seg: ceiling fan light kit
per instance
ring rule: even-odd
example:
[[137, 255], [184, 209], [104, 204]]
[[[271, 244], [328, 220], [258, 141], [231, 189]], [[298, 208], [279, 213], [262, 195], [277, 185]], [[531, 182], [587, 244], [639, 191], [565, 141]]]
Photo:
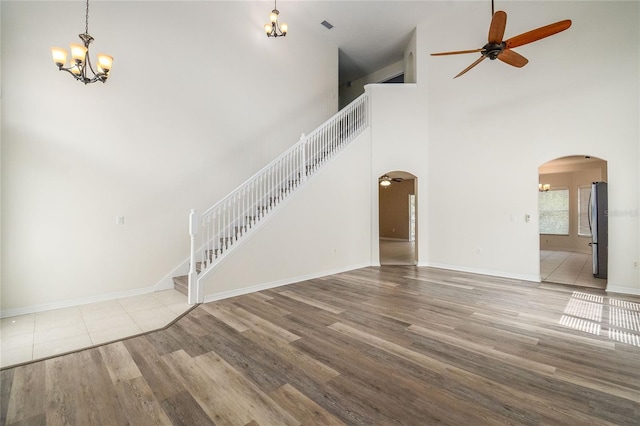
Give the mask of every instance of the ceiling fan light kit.
[[523, 67], [528, 63], [527, 59], [512, 49], [550, 36], [565, 30], [571, 26], [571, 20], [564, 20], [529, 31], [503, 41], [507, 18], [507, 14], [503, 11], [498, 11], [493, 13], [488, 36], [488, 43], [479, 49], [434, 53], [430, 55], [437, 56], [476, 53], [482, 54], [477, 60], [454, 77], [456, 78], [461, 76], [487, 58], [491, 60], [497, 59], [509, 65], [519, 68]]
[[404, 178], [399, 177], [395, 177], [393, 178], [386, 174], [379, 178], [379, 182], [380, 186], [385, 187], [386, 187], [390, 186], [392, 182], [403, 182]]

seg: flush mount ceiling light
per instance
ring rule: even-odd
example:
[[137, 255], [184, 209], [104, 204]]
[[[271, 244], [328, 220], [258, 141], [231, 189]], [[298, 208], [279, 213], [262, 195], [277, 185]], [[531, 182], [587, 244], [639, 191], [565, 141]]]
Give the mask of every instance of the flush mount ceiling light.
[[89, 54], [89, 45], [94, 39], [88, 33], [89, 5], [89, 0], [86, 3], [85, 28], [85, 32], [78, 35], [84, 45], [71, 43], [70, 47], [72, 58], [68, 67], [66, 67], [67, 57], [68, 52], [64, 48], [52, 47], [51, 49], [53, 60], [60, 70], [66, 71], [72, 75], [75, 79], [87, 84], [99, 81], [105, 83], [112, 66], [113, 57], [105, 54], [98, 54], [97, 73], [94, 69], [90, 61]]
[[288, 25], [285, 23], [278, 24], [278, 20], [279, 12], [276, 6], [276, 0], [274, 0], [274, 8], [270, 15], [270, 22], [264, 25], [265, 32], [268, 37], [277, 37], [286, 36], [288, 29]]

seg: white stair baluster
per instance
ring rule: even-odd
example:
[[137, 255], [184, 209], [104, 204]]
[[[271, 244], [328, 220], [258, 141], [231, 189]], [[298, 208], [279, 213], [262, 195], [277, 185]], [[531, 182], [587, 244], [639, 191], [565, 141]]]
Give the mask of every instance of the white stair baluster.
[[[298, 142], [223, 199], [201, 214], [191, 209], [189, 220], [189, 228], [191, 251], [188, 278], [188, 293], [189, 303], [201, 303], [203, 299], [201, 287], [203, 277], [213, 270], [213, 265], [221, 261], [229, 251], [267, 215], [332, 157], [369, 125], [369, 107], [368, 92], [365, 87], [365, 93], [308, 135], [302, 134]], [[201, 259], [200, 276], [197, 271], [197, 258]]]

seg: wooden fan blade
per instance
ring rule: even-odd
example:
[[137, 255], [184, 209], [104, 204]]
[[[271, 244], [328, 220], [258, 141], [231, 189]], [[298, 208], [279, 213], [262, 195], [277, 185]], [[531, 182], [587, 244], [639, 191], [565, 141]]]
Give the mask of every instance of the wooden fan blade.
[[490, 27], [488, 37], [488, 42], [493, 43], [500, 44], [503, 38], [506, 26], [507, 16], [504, 11], [498, 11], [493, 15]]
[[454, 79], [459, 77], [464, 74], [477, 65], [487, 57], [483, 55], [477, 60], [454, 77]]
[[524, 57], [513, 50], [506, 49], [496, 57], [503, 62], [516, 67], [520, 68], [527, 64], [528, 60]]
[[508, 49], [524, 45], [558, 33], [567, 29], [571, 26], [571, 20], [564, 20], [549, 25], [538, 28], [511, 38], [505, 41], [507, 50]]
[[460, 54], [475, 53], [480, 52], [484, 49], [481, 48], [479, 49], [468, 50], [460, 51], [443, 52], [439, 53], [432, 53], [431, 56], [436, 56], [451, 55]]

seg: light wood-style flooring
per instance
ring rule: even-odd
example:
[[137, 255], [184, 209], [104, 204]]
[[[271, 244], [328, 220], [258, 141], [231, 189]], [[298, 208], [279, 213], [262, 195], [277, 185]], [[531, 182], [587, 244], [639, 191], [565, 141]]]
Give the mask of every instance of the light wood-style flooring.
[[1, 424], [143, 425], [152, 424], [200, 425], [414, 425], [437, 424], [464, 425], [502, 424], [637, 425], [640, 418], [640, 297], [615, 296], [598, 289], [584, 289], [549, 283], [535, 283], [410, 266], [370, 267], [198, 306], [166, 329], [66, 355], [0, 371]]

